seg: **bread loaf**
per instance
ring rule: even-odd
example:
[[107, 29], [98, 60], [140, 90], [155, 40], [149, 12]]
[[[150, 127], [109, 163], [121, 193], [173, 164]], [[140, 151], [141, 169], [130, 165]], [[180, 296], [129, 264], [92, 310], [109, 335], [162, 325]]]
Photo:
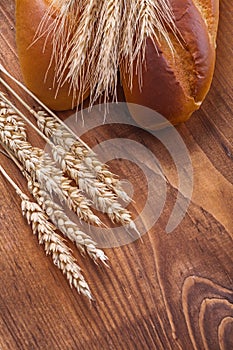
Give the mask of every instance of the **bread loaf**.
[[[175, 23], [179, 31], [180, 44], [172, 32], [168, 33], [173, 44], [173, 54], [163, 38], [155, 47], [150, 38], [147, 39], [145, 55], [145, 63], [142, 67], [142, 76], [143, 82], [141, 90], [136, 72], [136, 61], [134, 64], [134, 70], [133, 83], [131, 87], [128, 83], [129, 77], [123, 66], [121, 70], [122, 82], [127, 102], [148, 107], [156, 111], [168, 119], [171, 123], [176, 124], [187, 120], [194, 111], [199, 108], [207, 93], [210, 87], [213, 75], [215, 63], [215, 58], [216, 36], [218, 24], [219, 8], [219, 0], [169, 0], [175, 16]], [[147, 127], [153, 128], [157, 127], [155, 121], [152, 116], [141, 115], [134, 106], [129, 105], [129, 110], [136, 121], [140, 124]]]
[[[145, 55], [145, 60], [142, 65], [142, 85], [139, 84], [137, 60], [133, 61], [133, 78], [126, 69], [127, 65], [120, 64], [121, 78], [126, 100], [129, 104], [129, 109], [133, 117], [139, 124], [151, 128], [157, 128], [153, 115], [149, 113], [142, 116], [132, 104], [138, 104], [156, 111], [172, 123], [176, 124], [187, 120], [194, 111], [199, 108], [209, 89], [213, 75], [215, 63], [215, 49], [219, 10], [219, 0], [165, 0], [169, 2], [174, 14], [177, 33], [172, 32], [168, 27], [168, 34], [174, 50], [169, 45], [169, 41], [157, 33], [160, 40], [150, 37], [146, 38]], [[81, 101], [76, 100], [77, 90], [74, 97], [72, 89], [68, 83], [59, 85], [58, 79], [54, 72], [56, 64], [51, 60], [53, 49], [53, 33], [51, 26], [53, 19], [52, 14], [48, 18], [44, 30], [49, 29], [46, 33], [41, 32], [35, 36], [41, 21], [52, 0], [16, 0], [16, 35], [19, 57], [25, 82], [28, 87], [46, 104], [51, 108], [57, 110], [64, 110], [69, 109]], [[82, 99], [86, 98], [89, 92], [84, 92]], [[98, 55], [98, 47], [93, 56]], [[95, 75], [95, 65], [91, 71]], [[53, 14], [56, 17], [56, 8]], [[132, 79], [132, 85], [128, 83]], [[80, 18], [75, 18], [76, 22]], [[90, 75], [90, 80], [94, 78]]]
[[[51, 61], [52, 53], [52, 33], [48, 34], [43, 28], [41, 35], [36, 35], [41, 21], [49, 5], [50, 1], [48, 0], [16, 0], [16, 38], [18, 54], [24, 81], [28, 88], [43, 102], [52, 109], [57, 110], [66, 110], [70, 109], [76, 105], [77, 101], [70, 90], [70, 85], [66, 82], [65, 84], [58, 87], [58, 82], [55, 78], [54, 70], [55, 66], [54, 61]], [[46, 26], [49, 27], [54, 19], [52, 17], [47, 19]], [[88, 92], [83, 96], [83, 100], [88, 96]]]

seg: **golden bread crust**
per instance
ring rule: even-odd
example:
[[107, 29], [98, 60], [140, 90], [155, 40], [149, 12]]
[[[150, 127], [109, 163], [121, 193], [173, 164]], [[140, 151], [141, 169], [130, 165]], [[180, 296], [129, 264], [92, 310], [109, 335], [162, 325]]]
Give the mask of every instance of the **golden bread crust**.
[[[16, 0], [16, 38], [18, 54], [24, 81], [27, 87], [36, 94], [36, 96], [50, 108], [54, 110], [67, 110], [73, 108], [73, 96], [69, 89], [69, 84], [67, 83], [61, 86], [57, 93], [57, 83], [54, 79], [54, 63], [49, 67], [51, 59], [52, 49], [52, 36], [43, 35], [35, 40], [35, 35], [41, 20], [47, 9], [50, 1], [38, 0]], [[48, 21], [47, 25], [52, 24], [52, 17]], [[83, 97], [86, 98], [88, 93]]]

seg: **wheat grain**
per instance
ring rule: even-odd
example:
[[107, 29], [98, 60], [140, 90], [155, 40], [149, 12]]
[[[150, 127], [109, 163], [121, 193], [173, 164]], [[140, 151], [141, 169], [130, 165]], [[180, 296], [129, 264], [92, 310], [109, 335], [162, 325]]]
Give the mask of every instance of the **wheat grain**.
[[70, 177], [75, 180], [81, 190], [87, 193], [93, 201], [97, 209], [107, 214], [113, 223], [120, 223], [128, 226], [132, 229], [137, 230], [134, 224], [132, 221], [130, 212], [126, 209], [122, 207], [120, 203], [116, 201], [116, 196], [111, 192], [106, 190], [106, 186], [101, 182], [97, 180], [93, 174], [89, 172], [87, 167], [83, 164], [71, 154], [67, 152], [60, 146], [55, 146], [57, 147], [52, 150], [54, 159], [62, 166], [63, 171], [67, 171]]
[[65, 236], [74, 243], [82, 254], [87, 253], [92, 260], [97, 263], [100, 261], [105, 264], [108, 259], [102, 250], [97, 248], [97, 245], [90, 236], [85, 233], [78, 228], [77, 224], [72, 221], [65, 213], [61, 206], [57, 204], [53, 201], [48, 193], [40, 188], [40, 185], [29, 177], [28, 177], [28, 187], [30, 191], [34, 197], [50, 219]]
[[5, 126], [5, 130], [8, 128], [9, 133], [12, 129], [13, 130], [20, 133], [22, 140], [26, 140], [26, 134], [25, 125], [22, 121], [20, 117], [18, 116], [13, 108], [5, 102], [1, 100], [0, 101], [0, 119], [1, 129], [3, 126], [3, 124], [7, 124]]
[[32, 227], [33, 234], [37, 235], [39, 243], [44, 245], [44, 248], [47, 255], [51, 255], [53, 263], [60, 269], [67, 278], [71, 287], [74, 286], [79, 293], [87, 297], [88, 299], [93, 300], [93, 298], [90, 289], [81, 272], [81, 268], [77, 264], [69, 249], [61, 238], [55, 231], [56, 227], [52, 225], [49, 221], [47, 216], [43, 212], [39, 205], [30, 201], [28, 197], [23, 193], [4, 170], [0, 165], [0, 171], [7, 179], [12, 185], [15, 189], [21, 200], [21, 207], [23, 215], [27, 220], [28, 224]]
[[113, 192], [120, 198], [125, 201], [129, 201], [130, 199], [126, 193], [122, 188], [119, 180], [116, 175], [109, 171], [107, 165], [100, 162], [97, 158], [96, 154], [92, 151], [86, 148], [84, 144], [75, 139], [75, 138], [67, 129], [52, 117], [48, 116], [42, 109], [33, 115], [37, 118], [37, 124], [41, 131], [57, 145], [59, 145], [67, 151], [72, 153], [76, 158], [80, 159], [89, 170], [101, 181]]
[[75, 262], [75, 260], [71, 254], [70, 251], [64, 243], [60, 236], [55, 233], [55, 228], [48, 220], [47, 216], [43, 212], [39, 206], [35, 203], [30, 202], [26, 196], [22, 200], [22, 210], [23, 214], [27, 219], [28, 223], [32, 226], [33, 233], [38, 235], [39, 243], [44, 245], [46, 253], [52, 256], [53, 263], [65, 274], [68, 280], [71, 287], [73, 286], [77, 289], [79, 293], [83, 294], [91, 300], [93, 299], [88, 285], [81, 273], [81, 269]]

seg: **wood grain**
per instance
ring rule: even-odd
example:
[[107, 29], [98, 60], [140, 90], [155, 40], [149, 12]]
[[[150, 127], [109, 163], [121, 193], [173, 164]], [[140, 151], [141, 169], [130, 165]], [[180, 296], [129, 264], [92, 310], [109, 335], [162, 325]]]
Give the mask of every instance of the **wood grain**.
[[[128, 138], [142, 144], [157, 156], [167, 181], [166, 202], [159, 219], [143, 238], [125, 246], [105, 250], [111, 262], [111, 269], [97, 267], [87, 259], [82, 258], [73, 250], [97, 300], [91, 305], [68, 286], [66, 280], [47, 257], [21, 215], [19, 201], [5, 179], [0, 180], [0, 350], [31, 350], [114, 349], [219, 350], [233, 350], [233, 200], [233, 87], [233, 64], [232, 57], [233, 35], [232, 16], [233, 6], [230, 1], [221, 0], [216, 69], [212, 87], [201, 109], [195, 113], [187, 123], [177, 128], [188, 149], [194, 172], [194, 188], [191, 202], [184, 219], [171, 234], [165, 234], [165, 228], [177, 197], [178, 189], [177, 173], [173, 161], [160, 142], [146, 132], [132, 126], [106, 125], [84, 135], [85, 140], [92, 146], [115, 137]], [[21, 79], [15, 44], [14, 15], [14, 1], [1, 0], [0, 9], [0, 60], [17, 78]], [[143, 173], [136, 167], [123, 160], [115, 160], [110, 163], [113, 171], [131, 182], [134, 188], [134, 203], [129, 205], [135, 216], [140, 213], [146, 201], [147, 187]], [[21, 175], [12, 163], [0, 154], [0, 162], [26, 192], [26, 185]], [[31, 130], [30, 139], [34, 144], [43, 146], [43, 141]], [[162, 200], [161, 188], [154, 186], [154, 196], [157, 201]], [[151, 178], [159, 180], [160, 175], [150, 168]], [[64, 113], [61, 117], [66, 118], [70, 113]], [[29, 103], [33, 104], [31, 99], [24, 96]]]

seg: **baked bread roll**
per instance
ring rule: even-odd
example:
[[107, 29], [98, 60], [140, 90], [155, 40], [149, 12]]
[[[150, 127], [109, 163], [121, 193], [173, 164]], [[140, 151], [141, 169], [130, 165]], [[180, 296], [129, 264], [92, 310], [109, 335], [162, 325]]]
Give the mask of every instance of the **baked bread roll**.
[[[169, 2], [174, 14], [177, 31], [177, 37], [168, 27], [168, 34], [173, 46], [172, 51], [163, 35], [158, 34], [159, 42], [154, 38], [146, 38], [145, 61], [142, 65], [142, 87], [139, 83], [137, 72], [137, 61], [133, 61], [133, 76], [129, 75], [125, 68], [127, 64], [120, 67], [122, 84], [131, 114], [138, 124], [148, 128], [157, 128], [158, 126], [153, 114], [149, 112], [142, 116], [138, 109], [133, 104], [144, 106], [156, 111], [172, 123], [176, 124], [187, 120], [194, 111], [199, 108], [209, 89], [213, 75], [215, 63], [215, 50], [219, 11], [219, 0], [165, 0]], [[88, 91], [82, 94], [80, 101], [76, 101], [80, 91], [75, 91], [75, 96], [69, 83], [59, 84], [59, 80], [55, 74], [56, 63], [51, 59], [53, 50], [53, 32], [51, 26], [53, 19], [52, 15], [48, 15], [46, 22], [46, 26], [42, 31], [42, 35], [37, 32], [42, 19], [52, 0], [16, 0], [16, 36], [19, 58], [25, 83], [46, 105], [55, 110], [64, 110], [72, 108], [88, 96]], [[132, 77], [132, 85], [127, 84]], [[92, 69], [92, 73], [95, 74], [95, 65]], [[79, 21], [80, 16], [72, 20]], [[67, 59], [64, 55], [63, 63]], [[80, 78], [77, 83], [79, 89]], [[53, 14], [56, 17], [56, 8]], [[94, 78], [90, 75], [90, 80]]]
[[[142, 68], [142, 89], [140, 89], [138, 78], [136, 74], [136, 62], [134, 62], [134, 71], [132, 88], [128, 85], [129, 76], [122, 65], [121, 75], [126, 101], [130, 103], [137, 104], [148, 107], [156, 111], [168, 119], [171, 123], [175, 124], [186, 121], [193, 112], [199, 108], [205, 97], [210, 87], [213, 75], [215, 64], [216, 35], [217, 31], [219, 14], [219, 0], [169, 0], [175, 17], [175, 23], [180, 33], [181, 46], [173, 33], [169, 33], [174, 49], [172, 53], [166, 41], [164, 41], [162, 37], [160, 43], [155, 47], [151, 39], [147, 39], [145, 54], [145, 64]], [[129, 105], [129, 109], [134, 119], [141, 125], [152, 129], [158, 127], [151, 113], [141, 115], [135, 106]]]
[[[27, 87], [43, 102], [50, 108], [56, 110], [66, 110], [70, 109], [76, 105], [77, 101], [70, 90], [70, 85], [66, 82], [65, 84], [58, 87], [58, 82], [54, 74], [55, 65], [53, 60], [51, 61], [53, 47], [52, 44], [52, 34], [47, 35], [45, 31], [46, 28], [42, 30], [43, 35], [36, 35], [41, 21], [48, 8], [50, 1], [48, 0], [16, 0], [16, 40], [19, 59], [24, 81]], [[53, 20], [53, 17], [47, 19], [46, 26], [49, 28]], [[88, 96], [88, 92], [84, 94], [83, 99], [84, 99]]]

